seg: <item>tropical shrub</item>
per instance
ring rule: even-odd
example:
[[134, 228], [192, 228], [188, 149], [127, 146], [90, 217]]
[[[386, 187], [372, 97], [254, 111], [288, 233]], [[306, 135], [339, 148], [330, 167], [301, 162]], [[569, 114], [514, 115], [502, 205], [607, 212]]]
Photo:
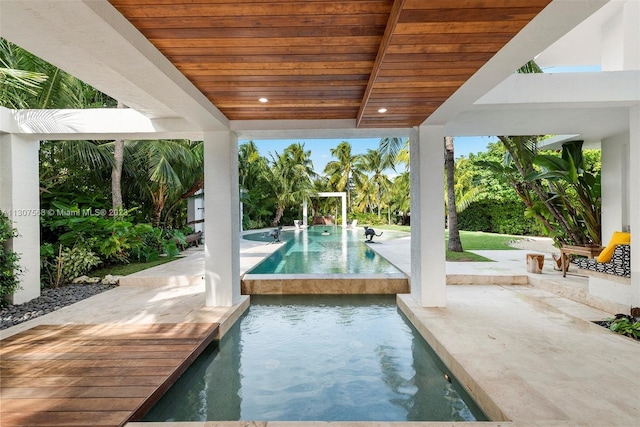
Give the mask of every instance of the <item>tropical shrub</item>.
[[542, 232], [540, 225], [533, 219], [526, 216], [525, 211], [525, 205], [521, 202], [517, 200], [506, 200], [500, 201], [485, 199], [486, 200], [472, 203], [462, 212], [458, 213], [458, 221], [460, 230], [490, 232], [503, 234], [526, 235], [540, 235]]
[[172, 257], [178, 255], [181, 247], [187, 247], [186, 237], [180, 230], [168, 229], [163, 229], [162, 232], [162, 250], [167, 256]]
[[7, 242], [11, 239], [18, 236], [17, 230], [13, 228], [10, 219], [0, 210], [0, 306], [5, 305], [5, 298], [15, 293], [20, 287], [19, 277], [23, 270], [21, 268], [19, 264], [20, 256], [15, 252], [7, 247]]
[[71, 248], [59, 245], [56, 250], [52, 244], [43, 244], [40, 248], [41, 286], [46, 287], [56, 287], [69, 282], [73, 279], [88, 273], [102, 262], [98, 256], [91, 250], [85, 242], [80, 242]]
[[610, 322], [609, 329], [615, 332], [635, 339], [640, 341], [640, 321], [636, 318], [626, 315], [618, 315], [613, 319], [607, 319], [608, 322]]
[[157, 260], [163, 249], [162, 233], [161, 229], [152, 227], [150, 224], [137, 224], [131, 228], [129, 236], [128, 236], [130, 244], [130, 259], [140, 262], [148, 262]]
[[375, 225], [387, 225], [387, 216], [378, 216], [377, 213], [353, 213], [348, 216], [349, 220], [358, 219], [358, 224], [363, 226], [366, 225], [372, 226]]
[[84, 275], [102, 262], [86, 245], [80, 244], [70, 248], [63, 248], [59, 255], [56, 272], [56, 287], [63, 283], [67, 283], [77, 277]]
[[40, 281], [41, 287], [54, 287], [56, 282], [57, 262], [56, 253], [54, 247], [51, 243], [45, 243], [40, 246]]

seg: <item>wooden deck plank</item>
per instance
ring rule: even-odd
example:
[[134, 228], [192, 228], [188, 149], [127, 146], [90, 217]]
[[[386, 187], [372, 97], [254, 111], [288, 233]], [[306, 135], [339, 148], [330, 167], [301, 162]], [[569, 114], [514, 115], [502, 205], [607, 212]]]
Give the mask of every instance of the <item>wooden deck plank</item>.
[[107, 427], [122, 426], [123, 424], [121, 420], [129, 415], [129, 411], [103, 411], [89, 412], [85, 411], [79, 412], [31, 412], [5, 413], [2, 416], [2, 425], [15, 427], [26, 426], [30, 426], [34, 427], [41, 426], [78, 426]]
[[125, 367], [174, 366], [182, 362], [182, 358], [175, 358], [175, 353], [173, 358], [168, 359], [160, 358], [134, 358], [130, 359], [118, 358], [101, 359], [93, 358], [86, 359], [84, 358], [39, 358], [35, 360], [15, 359], [4, 359], [0, 360], [0, 369], [8, 369], [14, 371], [37, 369], [54, 369], [58, 367], [70, 368], [83, 367]]
[[2, 399], [3, 406], [0, 413], [7, 412], [30, 412], [34, 406], [43, 411], [63, 412], [68, 411], [82, 412], [87, 411], [91, 412], [100, 411], [126, 411], [137, 404], [137, 398], [133, 397], [110, 397], [108, 398], [91, 398], [77, 399], [55, 398], [23, 398], [25, 399], [14, 398]]
[[13, 354], [3, 355], [2, 360], [19, 360], [26, 361], [49, 360], [86, 360], [99, 359], [103, 360], [114, 359], [136, 359], [140, 358], [167, 359], [175, 358], [176, 350], [160, 351], [152, 350], [157, 346], [152, 346], [148, 352], [138, 351], [121, 351], [116, 354], [108, 352], [80, 352], [58, 353], [39, 351], [30, 351], [26, 350], [20, 354]]
[[218, 328], [218, 324], [157, 324], [153, 325], [42, 325], [0, 341], [0, 416], [3, 426], [44, 425], [72, 426], [76, 425], [109, 426], [121, 426], [134, 417], [139, 417], [149, 409], [212, 341]]
[[[15, 388], [7, 387], [2, 387], [1, 395], [4, 403], [4, 399], [26, 399], [35, 398], [42, 399], [49, 398], [106, 398], [129, 397], [146, 397], [156, 389], [153, 385], [144, 387], [134, 386], [94, 387], [89, 386], [83, 387], [59, 387], [55, 388], [49, 387], [44, 388], [35, 386]], [[0, 412], [4, 412], [4, 405]]]
[[[86, 387], [90, 386], [101, 387], [128, 386], [144, 386], [155, 385], [162, 382], [165, 378], [163, 375], [147, 376], [106, 377], [76, 377], [54, 376], [40, 378], [38, 383], [39, 387]], [[34, 383], [32, 377], [12, 377], [6, 378], [2, 377], [2, 386], [8, 388], [18, 388], [27, 387]]]

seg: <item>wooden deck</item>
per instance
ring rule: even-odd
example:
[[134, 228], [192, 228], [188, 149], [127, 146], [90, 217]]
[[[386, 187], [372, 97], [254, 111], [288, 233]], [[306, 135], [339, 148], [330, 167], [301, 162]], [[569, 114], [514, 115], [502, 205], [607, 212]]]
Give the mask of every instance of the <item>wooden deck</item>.
[[3, 427], [16, 426], [120, 426], [144, 414], [166, 391], [215, 337], [218, 324], [178, 324], [122, 325], [42, 325], [0, 341], [0, 423]]

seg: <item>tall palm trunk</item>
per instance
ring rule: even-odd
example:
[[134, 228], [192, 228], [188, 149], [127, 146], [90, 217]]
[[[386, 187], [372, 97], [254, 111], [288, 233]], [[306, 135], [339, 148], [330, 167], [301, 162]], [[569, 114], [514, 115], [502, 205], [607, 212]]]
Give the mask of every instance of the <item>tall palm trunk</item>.
[[[123, 201], [121, 187], [121, 182], [124, 153], [124, 139], [116, 139], [114, 142], [114, 158], [115, 162], [113, 167], [111, 176], [112, 186], [112, 203], [113, 211], [116, 212], [123, 207]], [[116, 108], [127, 108], [124, 104], [119, 101]]]
[[278, 226], [282, 217], [284, 213], [284, 206], [277, 206], [275, 216], [272, 222], [272, 226]]
[[449, 237], [448, 240], [448, 250], [456, 252], [463, 252], [462, 246], [459, 233], [456, 206], [454, 182], [455, 161], [454, 160], [454, 142], [453, 137], [445, 137], [445, 163], [447, 179], [447, 200]]

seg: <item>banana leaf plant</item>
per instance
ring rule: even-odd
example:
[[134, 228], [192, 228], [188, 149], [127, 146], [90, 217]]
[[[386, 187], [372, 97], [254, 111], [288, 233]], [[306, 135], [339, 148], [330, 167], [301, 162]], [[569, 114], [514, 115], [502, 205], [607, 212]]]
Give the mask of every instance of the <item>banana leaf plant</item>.
[[537, 154], [533, 159], [533, 163], [540, 169], [526, 176], [526, 180], [530, 181], [537, 180], [546, 180], [552, 190], [549, 194], [549, 199], [563, 206], [572, 225], [582, 229], [584, 238], [574, 239], [573, 244], [601, 244], [601, 173], [594, 175], [585, 170], [584, 159], [582, 153], [582, 147], [583, 141], [572, 141], [563, 144], [561, 157], [544, 154]]

